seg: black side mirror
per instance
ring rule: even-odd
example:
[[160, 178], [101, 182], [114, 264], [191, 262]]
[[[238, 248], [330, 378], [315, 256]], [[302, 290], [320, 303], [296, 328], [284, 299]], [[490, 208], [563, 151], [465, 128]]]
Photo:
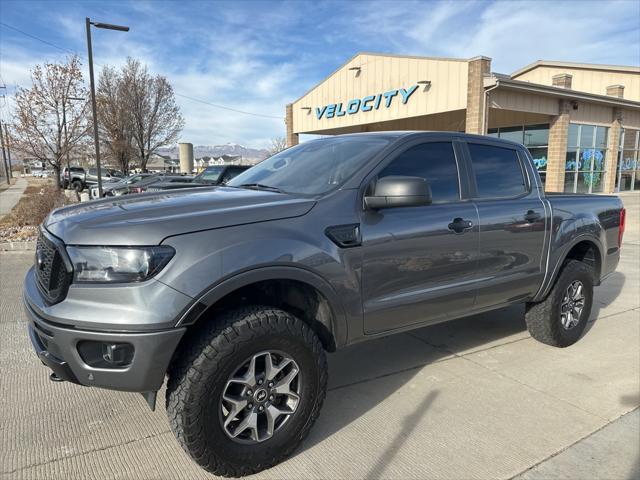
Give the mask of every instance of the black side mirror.
[[365, 208], [374, 210], [384, 208], [406, 207], [413, 206], [424, 206], [432, 203], [432, 196], [431, 189], [428, 182], [423, 178], [419, 177], [399, 176], [389, 176], [381, 178], [377, 181], [372, 195], [368, 195], [364, 197]]

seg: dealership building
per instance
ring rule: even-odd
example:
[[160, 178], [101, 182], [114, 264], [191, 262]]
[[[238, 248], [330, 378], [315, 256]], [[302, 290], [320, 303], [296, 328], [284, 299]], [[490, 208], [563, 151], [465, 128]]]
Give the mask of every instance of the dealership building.
[[603, 65], [538, 60], [508, 75], [491, 72], [491, 58], [481, 56], [468, 59], [437, 58], [366, 53], [356, 55], [300, 98], [286, 107], [287, 145], [297, 145], [301, 134], [333, 135], [346, 133], [403, 130], [424, 130], [455, 131], [494, 136], [523, 143], [530, 151], [547, 191], [607, 193], [640, 189], [640, 67]]

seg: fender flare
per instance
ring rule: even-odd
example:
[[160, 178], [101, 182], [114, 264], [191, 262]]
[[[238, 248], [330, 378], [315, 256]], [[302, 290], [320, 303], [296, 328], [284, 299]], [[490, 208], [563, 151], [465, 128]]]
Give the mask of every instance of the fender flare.
[[272, 280], [290, 280], [304, 283], [318, 290], [326, 299], [332, 314], [332, 325], [324, 325], [333, 336], [337, 348], [346, 344], [347, 336], [347, 322], [344, 308], [338, 295], [333, 288], [324, 278], [313, 272], [304, 268], [287, 266], [264, 266], [235, 273], [211, 285], [203, 291], [181, 316], [175, 327], [189, 326], [195, 324], [205, 310], [227, 295], [241, 288], [258, 282]]
[[[604, 255], [603, 246], [599, 238], [591, 234], [582, 234], [575, 238], [570, 242], [562, 247], [561, 251], [558, 255], [550, 275], [548, 271], [537, 294], [534, 296], [533, 301], [539, 301], [546, 296], [559, 275], [560, 269], [570, 251], [579, 243], [584, 241], [588, 241], [594, 244], [600, 256], [599, 260], [601, 267], [604, 262]], [[594, 278], [594, 285], [599, 285], [600, 281], [600, 278]]]

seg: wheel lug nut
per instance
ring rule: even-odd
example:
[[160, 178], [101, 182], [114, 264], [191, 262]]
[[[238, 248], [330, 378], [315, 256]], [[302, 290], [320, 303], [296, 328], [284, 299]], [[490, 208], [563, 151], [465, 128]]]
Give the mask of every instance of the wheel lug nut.
[[248, 404], [247, 408], [249, 409], [253, 408], [253, 404], [249, 403], [251, 404]]
[[262, 385], [263, 384], [263, 380], [259, 380], [258, 383], [258, 385]]
[[249, 396], [252, 395], [253, 391], [252, 393], [252, 390], [248, 390], [246, 394]]
[[268, 386], [270, 387], [268, 388], [272, 388], [274, 384], [272, 383], [274, 382], [269, 382]]
[[271, 396], [270, 394], [269, 399], [271, 402], [274, 398], [274, 396], [272, 395]]
[[259, 411], [263, 411], [264, 409], [263, 405], [262, 407], [261, 405], [259, 408]]

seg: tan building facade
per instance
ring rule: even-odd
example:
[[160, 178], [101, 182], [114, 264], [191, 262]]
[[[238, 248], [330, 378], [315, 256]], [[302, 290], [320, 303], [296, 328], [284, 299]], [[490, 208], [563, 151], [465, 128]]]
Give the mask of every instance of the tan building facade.
[[424, 130], [455, 131], [496, 136], [518, 141], [528, 147], [548, 191], [588, 192], [593, 193], [640, 189], [640, 67], [598, 65], [563, 62], [538, 61], [509, 75], [491, 73], [491, 58], [481, 56], [468, 59], [435, 58], [362, 53], [356, 55], [303, 96], [286, 107], [287, 144], [296, 145], [301, 134], [331, 135], [358, 132], [401, 130]]

